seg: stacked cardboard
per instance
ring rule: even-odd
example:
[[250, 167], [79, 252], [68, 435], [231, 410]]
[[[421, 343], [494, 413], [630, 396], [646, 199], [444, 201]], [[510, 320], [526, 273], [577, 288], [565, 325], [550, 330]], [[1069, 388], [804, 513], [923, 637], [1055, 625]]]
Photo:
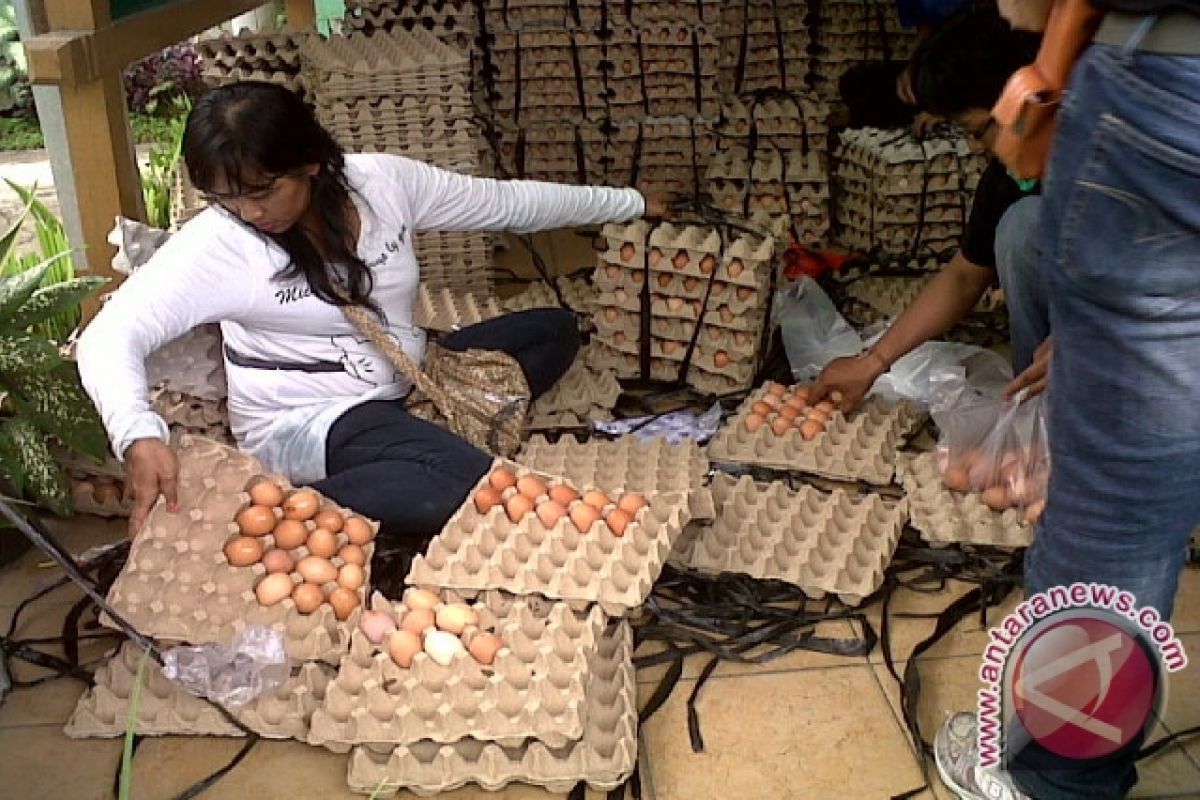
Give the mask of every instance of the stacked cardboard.
[[824, 0], [815, 4], [812, 39], [812, 84], [822, 96], [832, 101], [838, 97], [838, 82], [848, 69], [863, 62], [904, 61], [910, 56], [916, 40], [915, 30], [904, 28], [900, 23], [895, 3], [890, 0]]
[[277, 83], [305, 96], [305, 90], [300, 79], [301, 45], [308, 35], [301, 32], [263, 34], [244, 31], [237, 35], [198, 40], [196, 50], [201, 62], [202, 75], [206, 83], [215, 86], [246, 80], [256, 80]]
[[739, 95], [764, 89], [780, 89], [796, 91], [803, 90], [810, 70], [810, 34], [807, 22], [808, 0], [739, 0], [723, 5], [719, 30], [720, 46], [720, 85], [725, 94]]

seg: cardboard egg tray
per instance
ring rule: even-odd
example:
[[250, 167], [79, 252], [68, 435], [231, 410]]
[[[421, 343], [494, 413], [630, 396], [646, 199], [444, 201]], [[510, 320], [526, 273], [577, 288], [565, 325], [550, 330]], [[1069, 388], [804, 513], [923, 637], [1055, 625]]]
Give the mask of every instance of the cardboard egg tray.
[[724, 92], [733, 95], [773, 88], [800, 89], [804, 87], [809, 71], [811, 35], [806, 22], [809, 9], [806, 2], [795, 0], [781, 0], [776, 3], [729, 3], [722, 8], [719, 35], [721, 42], [721, 84]]
[[[226, 720], [216, 708], [207, 701], [189, 693], [178, 683], [165, 677], [158, 663], [151, 657], [146, 664], [134, 725], [137, 735], [177, 735], [244, 736], [243, 732]], [[243, 705], [228, 708], [237, 719], [252, 730], [267, 738], [306, 740], [312, 713], [320, 706], [333, 673], [332, 667], [315, 662], [308, 662], [293, 668], [292, 676], [279, 686]], [[130, 699], [143, 653], [133, 642], [126, 641], [110, 659], [96, 670], [94, 685], [81, 696], [64, 730], [69, 738], [109, 738], [125, 735], [129, 721]]]
[[908, 402], [888, 402], [877, 396], [870, 397], [848, 416], [836, 410], [829, 418], [826, 430], [810, 441], [805, 441], [794, 427], [779, 437], [765, 424], [752, 433], [746, 428], [745, 421], [753, 405], [763, 399], [769, 389], [764, 386], [751, 394], [721, 428], [708, 446], [708, 455], [711, 460], [806, 472], [841, 480], [859, 480], [878, 485], [891, 483], [895, 470], [896, 451], [905, 437], [916, 431], [925, 416]]
[[483, 297], [495, 294], [491, 252], [491, 241], [487, 234], [476, 232], [421, 231], [414, 235], [414, 247], [420, 267], [421, 285], [432, 291], [439, 291], [444, 288], [454, 291], [464, 291]]
[[916, 41], [915, 31], [902, 27], [895, 6], [882, 0], [856, 0], [847, 3], [836, 0], [819, 4], [813, 22], [813, 42], [812, 81], [817, 90], [827, 97], [836, 98], [838, 81], [848, 68], [857, 63], [872, 61], [906, 60], [910, 56]]
[[898, 475], [908, 497], [912, 526], [920, 532], [923, 539], [933, 544], [958, 543], [1016, 548], [1030, 546], [1035, 528], [1025, 522], [1019, 509], [1011, 508], [998, 512], [984, 504], [977, 493], [964, 493], [951, 490], [943, 484], [932, 452], [918, 454], [902, 454], [897, 463]]
[[[595, 347], [590, 361], [596, 366], [613, 369], [619, 377], [634, 378], [642, 377], [639, 357], [612, 348], [601, 340], [593, 339]], [[745, 388], [744, 382], [724, 375], [714, 374], [702, 369], [691, 368], [686, 377], [687, 384], [701, 394], [709, 396], [719, 396], [739, 391]], [[679, 378], [680, 363], [663, 358], [651, 358], [649, 378], [654, 381], [673, 382]]]
[[[702, 324], [698, 343], [708, 348], [714, 348], [742, 356], [750, 356], [759, 345], [755, 333], [728, 328], [718, 325]], [[680, 346], [670, 354], [663, 357], [679, 360], [695, 328], [696, 322], [670, 318], [658, 318], [651, 321], [651, 335], [664, 344], [674, 342]], [[610, 337], [617, 332], [637, 329], [638, 315], [610, 307], [596, 318], [597, 329], [602, 335]], [[623, 352], [630, 352], [626, 347], [620, 347]]]
[[722, 107], [722, 118], [717, 129], [722, 137], [739, 140], [749, 140], [753, 127], [759, 137], [778, 144], [800, 148], [807, 142], [810, 149], [822, 152], [828, 152], [828, 106], [820, 97], [809, 93], [797, 93], [779, 98], [770, 98], [757, 102], [745, 102], [736, 97], [727, 98]]
[[222, 400], [228, 395], [222, 350], [222, 341], [218, 327], [214, 325], [201, 325], [150, 353], [145, 362], [148, 385], [153, 386], [163, 385], [169, 391], [186, 394], [205, 400]]
[[494, 295], [480, 295], [467, 291], [454, 290], [446, 287], [432, 288], [423, 283], [419, 286], [417, 302], [414, 312], [414, 323], [421, 327], [442, 332], [448, 332], [500, 316], [504, 313], [499, 301]]
[[622, 390], [612, 370], [596, 370], [589, 367], [584, 359], [578, 358], [552, 388], [534, 402], [531, 413], [534, 417], [570, 413], [588, 420], [588, 413], [598, 410], [605, 412], [609, 419]]
[[[509, 521], [504, 508], [498, 505], [482, 516], [472, 502], [475, 492], [489, 484], [486, 474], [422, 556], [415, 557], [407, 582], [418, 585], [432, 585], [466, 589], [500, 589], [518, 594], [541, 594], [552, 598], [599, 603], [606, 613], [618, 617], [645, 601], [673, 544], [691, 517], [688, 497], [682, 493], [647, 494], [648, 503], [619, 538], [602, 518], [581, 534], [570, 519], [565, 516], [550, 530], [532, 513], [515, 524]], [[492, 469], [505, 465], [520, 477], [535, 472], [517, 464], [497, 459]], [[535, 473], [549, 484], [564, 482], [545, 473]], [[582, 493], [591, 487], [574, 485]]]
[[[539, 598], [507, 597], [493, 591], [471, 601], [459, 593], [443, 589], [440, 596], [449, 603], [466, 599], [480, 615], [479, 629], [497, 632], [504, 642], [492, 665], [482, 665], [463, 650], [445, 667], [418, 651], [408, 669], [398, 666], [383, 646], [372, 644], [361, 630], [355, 628], [337, 674], [326, 689], [324, 703], [312, 716], [309, 742], [342, 753], [355, 744], [451, 743], [469, 737], [514, 746], [531, 737], [557, 748], [579, 739], [584, 733], [585, 690], [591, 664], [605, 626], [605, 617], [596, 605], [578, 613], [563, 603], [551, 603]], [[403, 615], [405, 607], [374, 594], [371, 608]]]
[[[590, 315], [595, 312], [597, 297], [597, 289], [584, 278], [571, 278], [562, 275], [554, 280], [569, 308], [579, 314]], [[542, 281], [533, 281], [523, 291], [504, 300], [502, 304], [504, 310], [508, 312], [522, 311], [537, 308], [558, 308], [562, 306], [550, 285]]]
[[123, 475], [117, 479], [78, 476], [68, 469], [68, 473], [71, 477], [71, 504], [75, 513], [106, 517], [129, 517], [133, 506], [132, 500], [125, 499], [124, 492]]
[[301, 44], [309, 35], [303, 32], [263, 34], [244, 30], [238, 34], [198, 40], [195, 44], [203, 79], [210, 85], [222, 85], [240, 80], [259, 79], [282, 84], [293, 90], [301, 89], [298, 83]]
[[319, 104], [322, 96], [373, 96], [387, 94], [389, 90], [408, 90], [431, 89], [444, 85], [469, 86], [470, 61], [467, 54], [450, 47], [422, 27], [411, 31], [393, 30], [387, 33], [379, 32], [369, 36], [356, 34], [306, 38], [301, 44], [301, 63]]
[[581, 739], [555, 749], [533, 738], [509, 749], [474, 737], [449, 744], [426, 742], [392, 748], [368, 745], [354, 748], [349, 759], [348, 782], [353, 791], [374, 796], [390, 796], [401, 788], [423, 797], [474, 783], [489, 791], [498, 791], [514, 781], [540, 785], [552, 792], [567, 792], [583, 780], [595, 791], [608, 791], [622, 784], [634, 770], [637, 753], [637, 697], [635, 671], [632, 662], [633, 638], [630, 626], [623, 621], [604, 633], [592, 658], [585, 689], [585, 725]]
[[718, 473], [710, 486], [718, 515], [712, 523], [693, 523], [685, 537], [686, 547], [676, 546], [676, 557], [684, 565], [709, 573], [738, 572], [762, 579], [779, 579], [800, 587], [811, 597], [819, 599], [830, 593], [849, 605], [857, 605], [881, 586], [907, 518], [907, 501], [893, 502], [871, 493], [855, 496], [840, 488], [828, 493], [808, 485], [793, 491], [780, 482], [758, 483], [749, 476], [734, 477]]
[[[894, 318], [907, 309], [933, 278], [932, 273], [913, 277], [889, 276], [865, 276], [847, 285], [846, 290], [847, 296], [869, 306], [884, 318]], [[989, 292], [982, 297], [973, 310], [977, 312], [990, 312], [999, 307], [999, 301], [995, 292]]]
[[[222, 551], [226, 540], [238, 529], [233, 519], [249, 498], [242, 490], [250, 478], [264, 471], [256, 459], [220, 443], [183, 434], [175, 447], [180, 463], [178, 496], [182, 511], [170, 514], [161, 499], [133, 542], [128, 560], [109, 592], [107, 601], [131, 624], [149, 637], [172, 642], [227, 642], [246, 625], [264, 625], [283, 631], [288, 656], [296, 661], [319, 660], [336, 661], [346, 647], [361, 610], [356, 608], [346, 621], [337, 621], [328, 602], [309, 615], [300, 614], [290, 598], [270, 607], [260, 605], [252, 589], [265, 572], [261, 563], [248, 567], [231, 567]], [[358, 591], [360, 607], [369, 588], [370, 559], [374, 546], [365, 545], [367, 582]], [[307, 555], [304, 546], [292, 552]], [[104, 625], [115, 625], [104, 615]]]
[[479, 19], [472, 4], [463, 0], [409, 0], [404, 3], [396, 3], [385, 0], [352, 0], [346, 3], [346, 13], [342, 21], [342, 31], [370, 34], [380, 31], [388, 33], [398, 27], [406, 31], [420, 26], [451, 46], [468, 51], [475, 47], [475, 41], [478, 36]]

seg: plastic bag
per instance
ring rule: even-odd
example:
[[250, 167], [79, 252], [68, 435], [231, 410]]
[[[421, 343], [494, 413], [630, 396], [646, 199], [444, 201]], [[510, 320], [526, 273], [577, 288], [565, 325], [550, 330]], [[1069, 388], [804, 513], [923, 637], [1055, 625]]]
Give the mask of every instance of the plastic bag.
[[1012, 377], [1005, 364], [1001, 370], [994, 362], [980, 359], [956, 370], [944, 370], [931, 378], [932, 393], [930, 412], [940, 431], [936, 454], [937, 465], [947, 488], [963, 492], [978, 492], [982, 501], [997, 512], [1012, 507], [1018, 508], [1027, 522], [1036, 522], [1044, 509], [1049, 470], [1049, 459], [1044, 394], [1028, 400], [1024, 389], [1010, 400], [1003, 399], [1003, 390]]
[[780, 326], [783, 343], [795, 382], [806, 383], [814, 381], [826, 364], [836, 358], [860, 353], [864, 346], [863, 339], [839, 313], [823, 289], [812, 278], [803, 277], [778, 289], [773, 308], [774, 322]]
[[684, 409], [659, 416], [645, 416], [609, 421], [595, 421], [591, 424], [596, 430], [612, 435], [620, 436], [632, 433], [639, 441], [645, 441], [662, 436], [669, 444], [679, 444], [691, 438], [701, 445], [712, 437], [718, 428], [722, 417], [722, 408], [720, 403], [715, 403], [709, 409], [699, 416], [692, 410]]
[[237, 634], [229, 646], [214, 643], [198, 646], [181, 646], [170, 649], [163, 654], [163, 675], [179, 683], [190, 693], [232, 707], [243, 705], [282, 684], [291, 673], [284, 645], [283, 634], [277, 630], [260, 626], [248, 626]]

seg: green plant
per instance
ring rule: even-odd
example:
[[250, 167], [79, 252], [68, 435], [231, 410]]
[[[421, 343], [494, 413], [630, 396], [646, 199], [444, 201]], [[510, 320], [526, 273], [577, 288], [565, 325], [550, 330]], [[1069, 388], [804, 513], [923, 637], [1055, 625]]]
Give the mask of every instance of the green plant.
[[[26, 210], [22, 217], [31, 214], [35, 224], [35, 232], [38, 245], [37, 250], [18, 254], [11, 247], [6, 255], [0, 257], [0, 277], [6, 277], [29, 271], [43, 263], [50, 264], [38, 288], [43, 288], [70, 280], [75, 276], [70, 244], [64, 226], [52, 210], [36, 197], [36, 187], [24, 187], [5, 178], [6, 183], [22, 199]], [[52, 316], [35, 326], [35, 332], [59, 344], [64, 343], [80, 323], [80, 311], [77, 305]]]
[[191, 108], [191, 100], [185, 95], [174, 98], [171, 102], [170, 130], [169, 139], [152, 147], [149, 153], [149, 161], [142, 177], [143, 190], [149, 225], [163, 229], [171, 225], [171, 195], [177, 170], [182, 154], [182, 140], [188, 114]]
[[[63, 517], [72, 514], [67, 477], [50, 452], [50, 437], [98, 461], [104, 457], [107, 439], [97, 412], [84, 391], [75, 364], [63, 357], [60, 345], [39, 331], [49, 319], [78, 309], [80, 302], [106, 281], [98, 277], [73, 277], [44, 286], [44, 281], [55, 264], [68, 256], [70, 251], [54, 255], [22, 271], [0, 277], [0, 487], [4, 494], [28, 498], [35, 504]], [[0, 239], [0, 263], [6, 263], [17, 234], [33, 205], [29, 203], [18, 219]]]
[[33, 104], [32, 96], [23, 48], [20, 43], [15, 10], [12, 0], [0, 0], [0, 112], [7, 114], [27, 114], [32, 110]]

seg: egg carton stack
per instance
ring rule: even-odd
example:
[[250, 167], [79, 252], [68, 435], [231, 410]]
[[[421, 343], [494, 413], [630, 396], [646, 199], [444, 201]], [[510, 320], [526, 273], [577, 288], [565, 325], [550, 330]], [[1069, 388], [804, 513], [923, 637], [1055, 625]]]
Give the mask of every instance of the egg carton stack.
[[468, 53], [475, 53], [479, 36], [479, 18], [473, 3], [468, 0], [348, 0], [342, 26], [344, 32], [371, 34], [378, 32], [390, 33], [396, 29], [410, 31], [418, 27], [426, 30], [449, 45]]
[[767, 89], [803, 90], [810, 71], [810, 51], [811, 39], [807, 20], [809, 12], [807, 0], [742, 0], [723, 4], [719, 28], [720, 50], [720, 83], [723, 94], [736, 95]]
[[662, 20], [635, 29], [635, 43], [638, 60], [632, 65], [636, 72], [627, 71], [623, 61], [610, 87], [624, 100], [629, 89], [642, 98], [642, 108], [625, 104], [614, 108], [613, 118], [672, 117], [679, 116], [712, 119], [718, 115], [720, 91], [717, 80], [719, 47], [714, 29], [706, 25]]
[[640, 27], [659, 22], [679, 22], [713, 24], [719, 22], [721, 5], [720, 0], [581, 0], [567, 4], [553, 0], [487, 0], [486, 15], [490, 29], [529, 30], [549, 29], [602, 28], [608, 24], [628, 22]]
[[738, 478], [719, 473], [710, 485], [717, 513], [713, 522], [691, 524], [671, 557], [676, 563], [708, 573], [739, 572], [756, 578], [781, 580], [796, 585], [816, 600], [832, 594], [849, 605], [858, 605], [881, 586], [907, 518], [907, 502], [887, 500], [875, 493], [852, 494], [840, 488], [827, 493], [807, 484], [796, 491], [779, 482], [760, 483], [745, 475]]
[[1030, 546], [1034, 530], [1016, 507], [999, 511], [989, 508], [981, 499], [979, 493], [954, 491], [944, 486], [933, 452], [918, 454], [902, 454], [897, 463], [900, 481], [907, 494], [912, 524], [926, 541], [935, 545], [946, 545], [955, 543], [1016, 548]]
[[592, 421], [612, 419], [615, 406], [622, 390], [613, 370], [595, 369], [588, 366], [585, 359], [579, 357], [552, 388], [534, 402], [527, 425], [527, 430], [540, 430], [570, 428], [588, 428]]
[[647, 191], [680, 196], [699, 196], [703, 194], [706, 171], [718, 147], [711, 120], [704, 117], [656, 117], [620, 122], [618, 136], [623, 146], [632, 141], [633, 147], [632, 170], [624, 184], [637, 186]]
[[948, 253], [957, 246], [985, 160], [972, 152], [962, 136], [949, 136], [920, 140], [907, 131], [866, 128], [842, 131], [838, 155], [837, 179], [839, 186], [836, 220], [839, 238], [846, 246], [865, 251], [879, 249], [888, 254], [915, 257]]
[[301, 48], [308, 35], [302, 32], [262, 34], [246, 30], [236, 35], [223, 35], [215, 38], [201, 39], [196, 42], [197, 55], [200, 59], [203, 79], [209, 86], [218, 86], [245, 80], [257, 80], [280, 84], [299, 94], [311, 103], [301, 79]]
[[[599, 259], [594, 281], [601, 293], [595, 318], [597, 347], [593, 363], [613, 368], [619, 378], [647, 377], [653, 380], [674, 381], [682, 376], [687, 384], [707, 394], [721, 394], [749, 387], [758, 365], [772, 282], [775, 239], [737, 232], [725, 238], [718, 229], [666, 224], [653, 228], [644, 220], [627, 225], [608, 225], [602, 230], [608, 246]], [[651, 340], [640, 340], [643, 286], [648, 291]], [[649, 357], [650, 374], [641, 376], [641, 357], [644, 348]], [[694, 341], [685, 371], [685, 360]]]
[[414, 247], [420, 270], [421, 284], [433, 290], [447, 289], [456, 294], [469, 293], [482, 300], [495, 295], [491, 239], [487, 235], [477, 232], [431, 231], [418, 232], [414, 238]]
[[621, 133], [602, 121], [580, 120], [576, 118], [557, 120], [540, 119], [541, 115], [551, 113], [546, 109], [534, 109], [524, 115], [531, 119], [519, 123], [503, 123], [498, 127], [496, 157], [503, 173], [514, 178], [547, 181], [581, 185], [625, 185], [632, 170], [632, 148], [623, 154], [615, 142], [615, 135]]
[[721, 150], [713, 159], [707, 172], [707, 190], [715, 205], [735, 213], [749, 216], [759, 213], [786, 218], [792, 235], [807, 243], [822, 243], [828, 240], [830, 221], [827, 106], [812, 95], [787, 94], [747, 103], [734, 99], [726, 102], [718, 131], [722, 144]]
[[414, 323], [420, 327], [445, 333], [503, 315], [504, 310], [494, 295], [481, 295], [468, 291], [453, 290], [444, 286], [434, 289], [422, 282], [418, 289], [417, 303], [414, 309]]
[[234, 441], [230, 426], [226, 399], [205, 399], [192, 394], [170, 390], [166, 384], [160, 384], [152, 389], [150, 394], [151, 408], [165, 420], [171, 430], [195, 435], [232, 445]]
[[812, 45], [811, 83], [817, 91], [831, 103], [839, 102], [838, 83], [847, 70], [857, 64], [884, 61], [903, 61], [909, 58], [916, 43], [916, 32], [901, 25], [895, 3], [890, 0], [825, 0], [815, 5], [815, 15], [810, 19], [812, 26]]

